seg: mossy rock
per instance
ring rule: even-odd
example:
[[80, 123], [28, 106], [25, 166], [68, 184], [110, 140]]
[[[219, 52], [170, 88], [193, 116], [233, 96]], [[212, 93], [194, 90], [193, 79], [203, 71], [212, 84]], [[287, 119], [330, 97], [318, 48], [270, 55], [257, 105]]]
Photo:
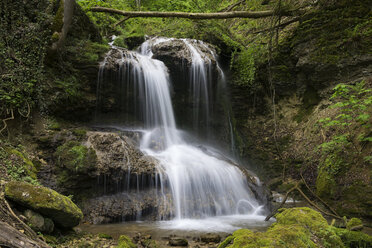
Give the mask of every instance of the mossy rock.
[[137, 247], [128, 236], [122, 235], [119, 237], [118, 244], [117, 248], [135, 248]]
[[58, 159], [57, 163], [61, 168], [66, 168], [70, 171], [78, 173], [87, 173], [95, 167], [97, 157], [95, 151], [92, 149], [82, 145], [78, 142], [74, 141], [70, 141], [57, 148], [56, 155]]
[[50, 218], [57, 224], [62, 227], [69, 228], [73, 227], [79, 224], [80, 220], [83, 218], [83, 214], [81, 210], [67, 197], [62, 195], [51, 189], [41, 186], [35, 186], [28, 183], [12, 181], [7, 183], [5, 187], [5, 196], [9, 199], [23, 206]]

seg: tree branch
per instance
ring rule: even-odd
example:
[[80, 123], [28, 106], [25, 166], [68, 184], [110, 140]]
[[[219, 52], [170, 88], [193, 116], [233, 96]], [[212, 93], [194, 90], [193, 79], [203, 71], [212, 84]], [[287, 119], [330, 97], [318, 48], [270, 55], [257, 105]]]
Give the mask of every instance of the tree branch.
[[276, 11], [272, 10], [262, 11], [236, 11], [226, 12], [204, 13], [198, 13], [176, 12], [154, 12], [132, 11], [124, 11], [115, 9], [100, 7], [94, 7], [89, 10], [95, 12], [104, 12], [113, 14], [117, 14], [129, 17], [153, 17], [168, 18], [172, 17], [176, 18], [199, 19], [218, 19], [241, 18], [250, 18], [254, 19], [263, 18], [275, 15], [288, 16], [293, 16], [293, 12], [287, 11], [280, 13]]

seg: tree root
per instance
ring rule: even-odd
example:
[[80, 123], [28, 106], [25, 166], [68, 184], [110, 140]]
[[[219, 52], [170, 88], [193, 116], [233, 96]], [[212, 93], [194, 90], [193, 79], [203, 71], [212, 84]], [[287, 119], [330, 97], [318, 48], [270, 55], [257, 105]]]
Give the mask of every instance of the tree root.
[[[10, 109], [11, 117], [6, 118], [2, 120], [2, 121], [4, 125], [2, 129], [0, 131], [0, 135], [7, 127], [7, 121], [15, 119], [14, 118], [14, 112], [12, 108]], [[6, 111], [9, 113], [9, 110]]]

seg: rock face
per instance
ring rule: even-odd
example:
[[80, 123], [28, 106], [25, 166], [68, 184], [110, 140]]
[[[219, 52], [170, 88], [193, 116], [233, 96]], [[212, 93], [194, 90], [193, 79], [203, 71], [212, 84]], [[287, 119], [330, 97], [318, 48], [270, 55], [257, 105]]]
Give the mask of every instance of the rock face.
[[9, 199], [21, 205], [50, 218], [59, 225], [63, 227], [68, 228], [78, 225], [80, 221], [83, 217], [81, 210], [67, 197], [60, 194], [55, 191], [45, 187], [41, 186], [35, 186], [28, 183], [11, 181], [5, 187], [5, 196]]

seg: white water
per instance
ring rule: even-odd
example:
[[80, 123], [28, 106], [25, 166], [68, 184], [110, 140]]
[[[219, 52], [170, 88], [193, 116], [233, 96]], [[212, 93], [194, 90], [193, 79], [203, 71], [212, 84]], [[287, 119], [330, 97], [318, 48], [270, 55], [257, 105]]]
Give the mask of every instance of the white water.
[[[226, 219], [233, 221], [244, 216], [249, 219], [259, 218], [262, 210], [248, 186], [244, 175], [238, 167], [209, 153], [208, 154], [200, 148], [186, 143], [182, 137], [181, 131], [177, 131], [170, 94], [170, 84], [167, 69], [163, 62], [151, 58], [152, 54], [151, 47], [157, 44], [171, 39], [159, 38], [145, 41], [138, 52], [122, 53], [119, 73], [121, 78], [129, 83], [133, 84], [132, 88], [140, 103], [139, 110], [142, 114], [146, 129], [140, 145], [142, 151], [158, 159], [161, 163], [158, 170], [162, 192], [165, 187], [169, 188], [171, 196], [162, 193], [163, 201], [172, 202], [171, 215], [174, 219], [163, 226], [172, 225], [176, 228], [186, 229], [196, 225], [198, 229], [204, 229], [211, 225], [215, 225], [224, 219], [228, 229], [234, 225]], [[197, 124], [202, 114], [206, 121], [209, 117], [209, 103], [208, 94], [210, 85], [212, 69], [211, 60], [194, 45], [195, 41], [183, 39], [189, 49], [192, 57], [192, 63], [190, 72], [191, 84], [194, 101], [197, 105], [197, 110], [192, 117]], [[231, 218], [226, 216], [236, 216]], [[223, 73], [221, 69], [217, 69]]]

